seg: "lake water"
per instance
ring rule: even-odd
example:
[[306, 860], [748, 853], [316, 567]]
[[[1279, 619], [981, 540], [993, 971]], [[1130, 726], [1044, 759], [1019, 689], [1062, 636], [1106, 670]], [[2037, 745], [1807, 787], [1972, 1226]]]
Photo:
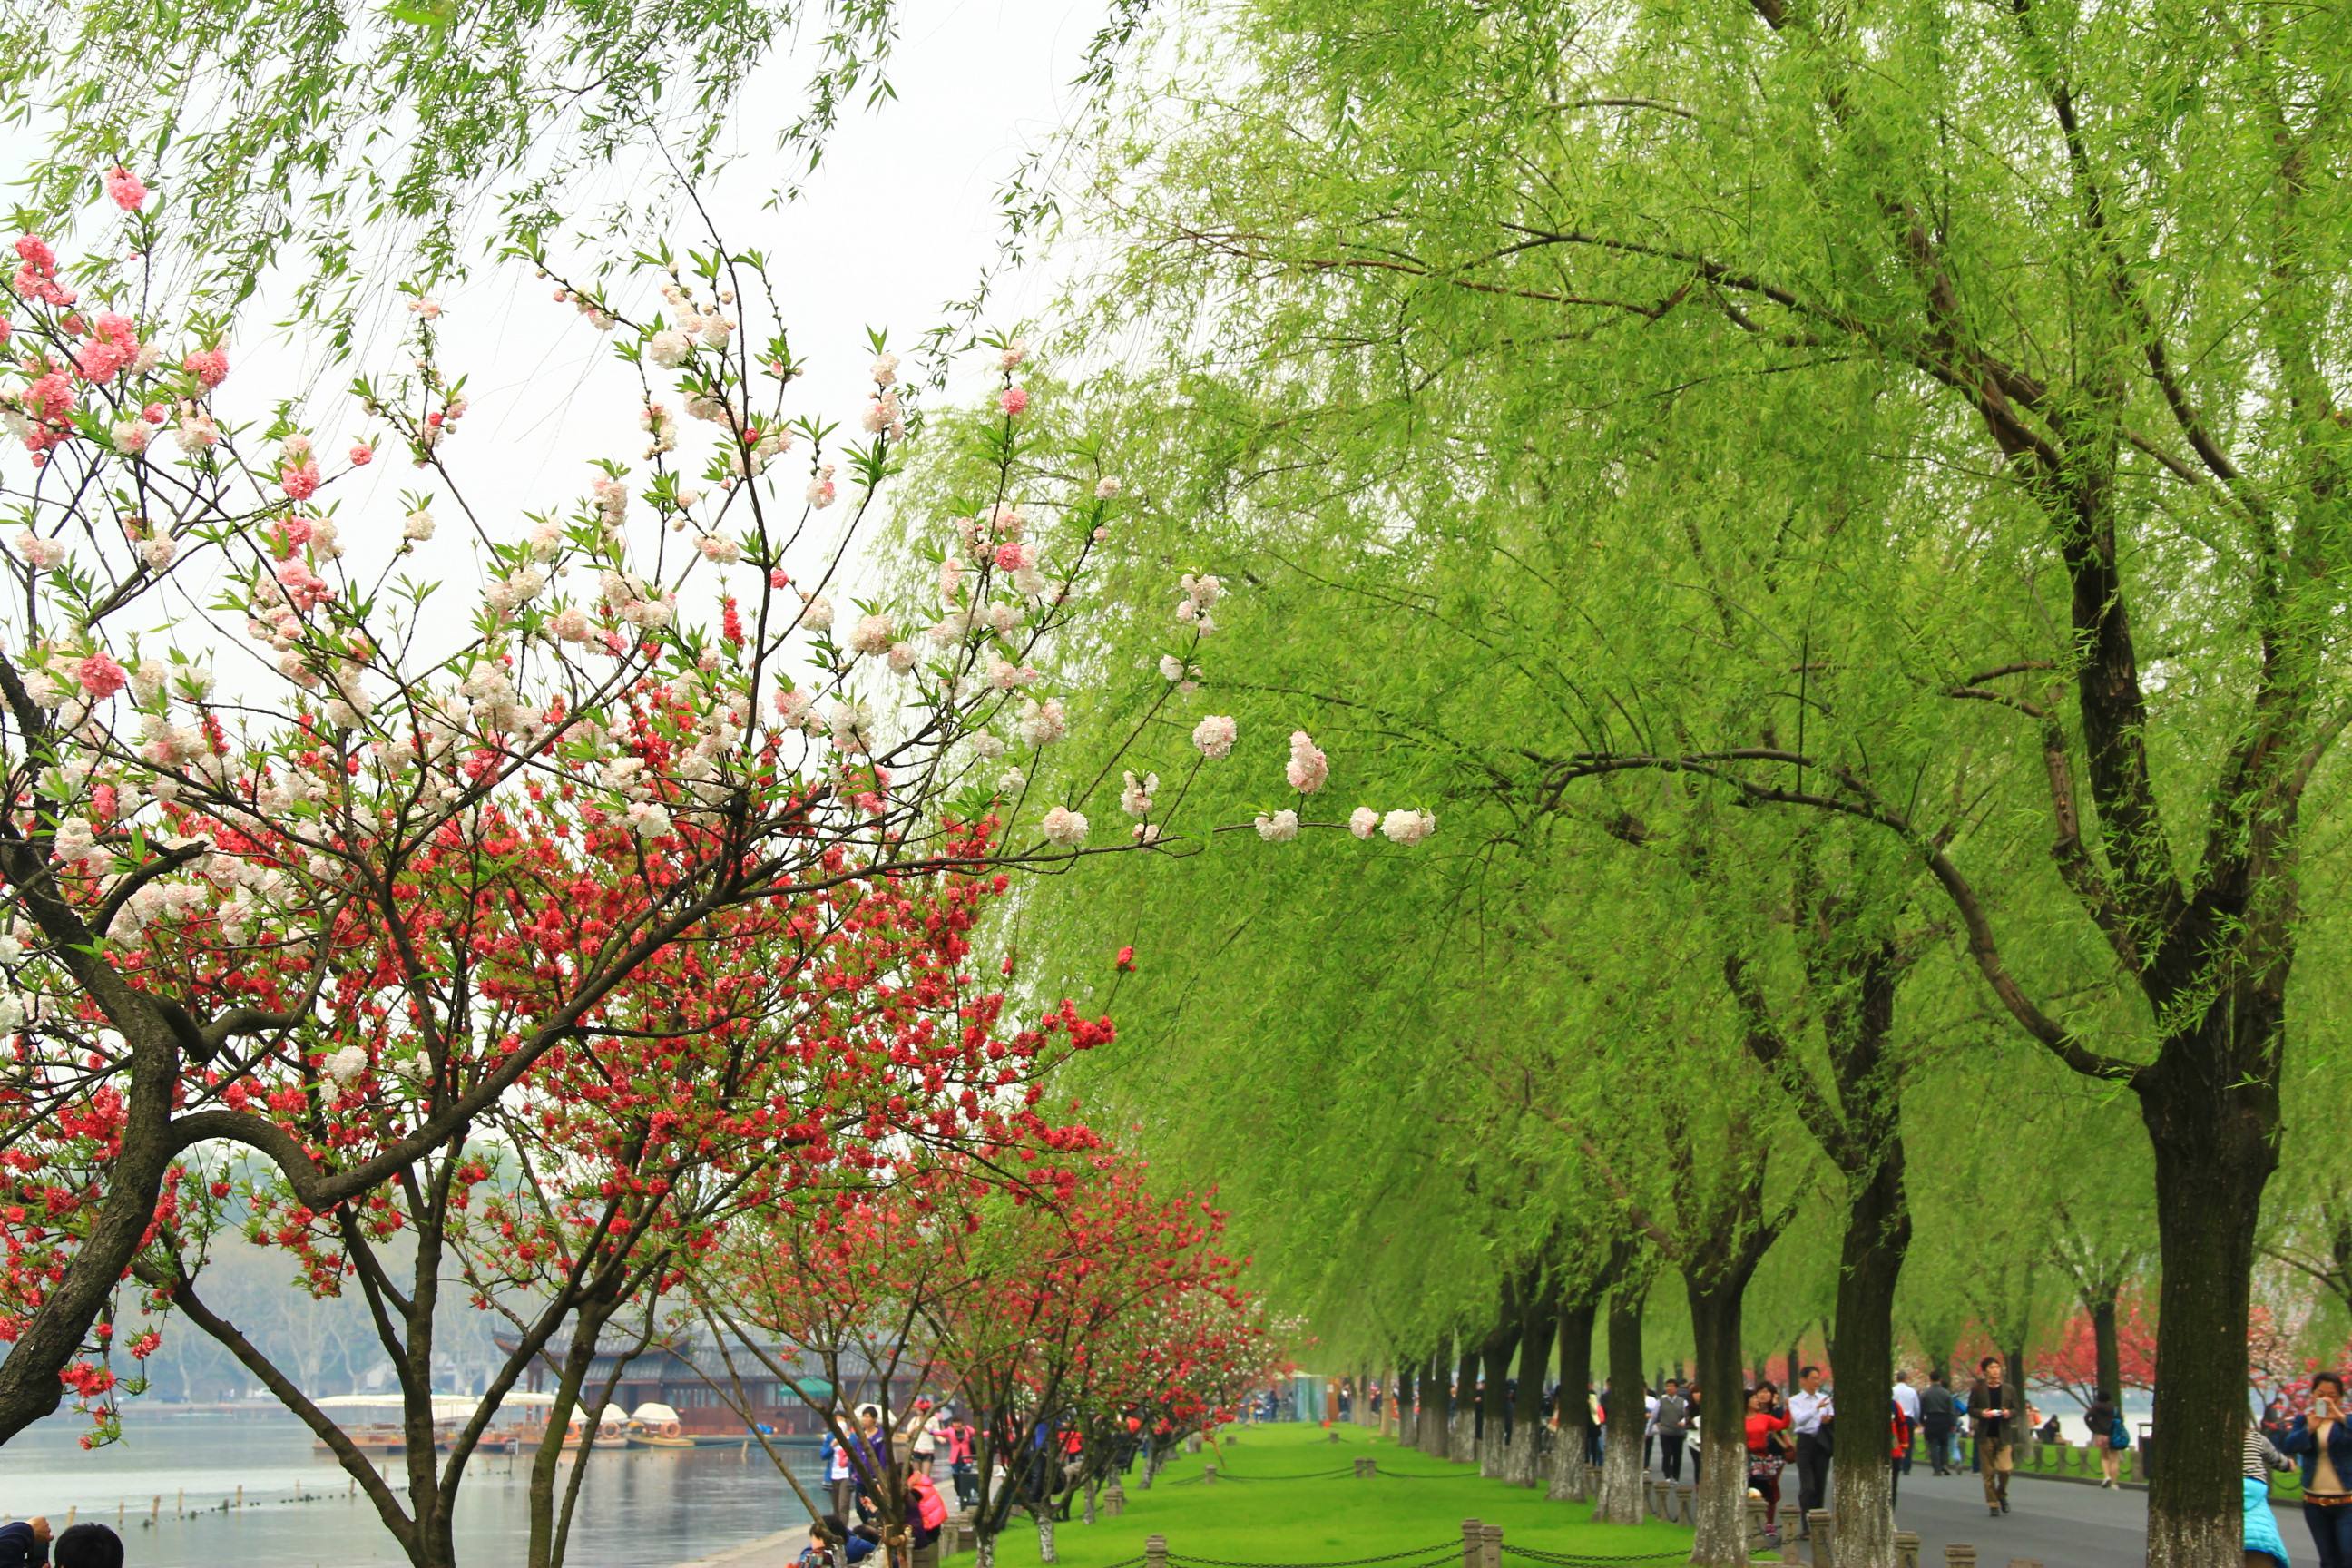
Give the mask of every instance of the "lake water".
[[[351, 1500], [352, 1480], [336, 1464], [313, 1453], [311, 1434], [291, 1416], [188, 1414], [127, 1408], [122, 1441], [90, 1452], [78, 1447], [84, 1422], [63, 1416], [37, 1424], [0, 1448], [0, 1511], [14, 1519], [44, 1513], [60, 1529], [69, 1510], [113, 1526], [120, 1511], [131, 1565], [236, 1563], [240, 1568], [392, 1568], [406, 1562], [369, 1502]], [[806, 1521], [805, 1510], [763, 1454], [727, 1448], [593, 1451], [570, 1538], [569, 1568], [665, 1568]], [[485, 1565], [520, 1563], [526, 1553], [529, 1456], [476, 1458], [458, 1495], [456, 1530], [461, 1563]], [[812, 1496], [820, 1494], [814, 1447], [782, 1448]], [[245, 1507], [222, 1510], [243, 1486]], [[405, 1474], [394, 1459], [385, 1473], [396, 1481]], [[147, 1522], [160, 1496], [161, 1520]], [[184, 1489], [187, 1516], [175, 1515]]]

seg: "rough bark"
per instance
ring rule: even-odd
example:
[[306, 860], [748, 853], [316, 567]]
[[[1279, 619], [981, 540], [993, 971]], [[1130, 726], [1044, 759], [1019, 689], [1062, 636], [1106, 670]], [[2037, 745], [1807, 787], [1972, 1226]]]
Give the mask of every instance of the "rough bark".
[[1509, 1400], [1507, 1387], [1511, 1361], [1519, 1335], [1518, 1291], [1507, 1289], [1496, 1324], [1487, 1332], [1479, 1347], [1485, 1383], [1479, 1395], [1479, 1433], [1477, 1457], [1482, 1477], [1501, 1479], [1507, 1473]]
[[2113, 1401], [2121, 1397], [2121, 1385], [2118, 1311], [2119, 1284], [2107, 1280], [2095, 1290], [2088, 1307], [2094, 1334], [2095, 1370], [2095, 1393]]
[[1646, 1417], [1643, 1363], [1643, 1304], [1648, 1287], [1646, 1279], [1622, 1286], [1610, 1295], [1608, 1310], [1610, 1390], [1606, 1402], [1607, 1430], [1601, 1482], [1592, 1516], [1593, 1523], [1640, 1524], [1644, 1517], [1643, 1499], [1643, 1434]]
[[1748, 1560], [1746, 1511], [1747, 1466], [1744, 1429], [1739, 1417], [1742, 1372], [1739, 1343], [1742, 1305], [1748, 1275], [1743, 1272], [1728, 1279], [1686, 1279], [1699, 1384], [1703, 1394], [1700, 1476], [1695, 1492], [1696, 1517], [1691, 1563], [1708, 1568], [1744, 1568]]
[[1445, 1338], [1442, 1336], [1424, 1364], [1421, 1393], [1422, 1409], [1420, 1430], [1422, 1449], [1433, 1458], [1443, 1459], [1451, 1458], [1448, 1374]]
[[1560, 1311], [1559, 1331], [1559, 1390], [1557, 1408], [1558, 1445], [1562, 1454], [1561, 1469], [1565, 1490], [1570, 1496], [1582, 1496], [1581, 1479], [1592, 1425], [1589, 1402], [1591, 1382], [1591, 1352], [1597, 1308], [1596, 1300], [1589, 1295], [1569, 1300]]
[[1891, 1443], [1887, 1436], [1887, 1410], [1894, 1377], [1894, 1299], [1913, 1229], [1904, 1186], [1904, 1150], [1899, 1139], [1888, 1144], [1874, 1178], [1853, 1192], [1843, 1244], [1837, 1304], [1838, 1433], [1829, 1505], [1836, 1519], [1835, 1550], [1839, 1568], [1896, 1568]]
[[1540, 1462], [1543, 1447], [1542, 1408], [1544, 1387], [1549, 1373], [1552, 1342], [1557, 1334], [1560, 1289], [1556, 1278], [1528, 1295], [1521, 1321], [1517, 1354], [1508, 1479], [1516, 1485], [1533, 1487], [1540, 1485]]
[[1416, 1368], [1411, 1361], [1400, 1358], [1397, 1363], [1387, 1401], [1388, 1409], [1394, 1414], [1396, 1424], [1396, 1440], [1401, 1447], [1417, 1447]]
[[1479, 1340], [1467, 1332], [1458, 1335], [1459, 1361], [1452, 1396], [1448, 1457], [1456, 1462], [1475, 1462], [1478, 1457], [1476, 1397], [1479, 1374]]

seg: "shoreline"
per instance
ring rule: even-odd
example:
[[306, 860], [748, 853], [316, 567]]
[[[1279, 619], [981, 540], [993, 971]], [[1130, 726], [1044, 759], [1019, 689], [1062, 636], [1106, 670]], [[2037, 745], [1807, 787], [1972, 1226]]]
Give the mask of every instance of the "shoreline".
[[811, 1526], [794, 1527], [730, 1547], [720, 1552], [676, 1564], [673, 1568], [782, 1568], [795, 1560], [810, 1542]]

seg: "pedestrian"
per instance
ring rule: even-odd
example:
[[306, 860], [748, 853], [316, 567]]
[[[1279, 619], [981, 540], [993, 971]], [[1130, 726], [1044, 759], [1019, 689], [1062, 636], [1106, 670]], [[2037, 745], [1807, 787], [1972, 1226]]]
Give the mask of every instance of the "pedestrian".
[[2121, 1420], [2120, 1410], [2111, 1393], [2105, 1389], [2099, 1389], [2085, 1412], [2084, 1418], [2092, 1447], [2098, 1453], [2103, 1479], [2100, 1484], [2105, 1489], [2119, 1489], [2120, 1453], [2113, 1440]]
[[1901, 1477], [1907, 1472], [1916, 1424], [1906, 1412], [1901, 1400], [1891, 1398], [1889, 1405], [1891, 1449], [1890, 1481], [1890, 1506], [1899, 1501], [1899, 1484]]
[[82, 1522], [72, 1525], [57, 1536], [51, 1546], [50, 1561], [54, 1568], [123, 1568], [125, 1551], [123, 1542], [112, 1529], [98, 1522]]
[[1650, 1392], [1645, 1383], [1643, 1393], [1644, 1404], [1644, 1418], [1643, 1460], [1643, 1470], [1646, 1474], [1652, 1467], [1652, 1452], [1657, 1431], [1656, 1420], [1660, 1401], [1657, 1395]]
[[1685, 1458], [1688, 1468], [1688, 1480], [1695, 1488], [1699, 1483], [1704, 1445], [1699, 1426], [1703, 1413], [1701, 1389], [1694, 1379], [1685, 1386], [1686, 1434], [1686, 1448]]
[[1786, 1462], [1784, 1447], [1791, 1417], [1779, 1407], [1778, 1387], [1766, 1380], [1747, 1392], [1745, 1430], [1749, 1484], [1767, 1503], [1766, 1542], [1776, 1549], [1781, 1542], [1776, 1517], [1780, 1497], [1780, 1477]]
[[[1922, 1411], [1920, 1394], [1912, 1383], [1908, 1372], [1898, 1368], [1894, 1386], [1893, 1397], [1910, 1431], [1916, 1433], [1919, 1427]], [[1909, 1473], [1912, 1464], [1913, 1443], [1907, 1441], [1895, 1452], [1895, 1474], [1899, 1476]]]
[[2022, 1418], [2021, 1397], [2002, 1383], [2003, 1366], [2000, 1357], [1989, 1354], [1979, 1362], [1979, 1376], [1969, 1391], [1969, 1405], [1973, 1419], [1977, 1466], [1982, 1480], [1990, 1517], [2004, 1515], [2010, 1511], [2007, 1492], [2013, 1464], [2013, 1425]]
[[2257, 1559], [2265, 1558], [2277, 1568], [2289, 1568], [2289, 1560], [2270, 1504], [2271, 1471], [2294, 1468], [2294, 1463], [2273, 1444], [2257, 1424], [2247, 1427], [2243, 1447], [2243, 1471], [2242, 1482], [2244, 1518], [2242, 1548], [2247, 1568], [2265, 1568]]
[[1832, 1394], [1824, 1390], [1822, 1374], [1817, 1366], [1806, 1365], [1799, 1373], [1800, 1391], [1788, 1401], [1789, 1420], [1794, 1433], [1796, 1462], [1799, 1473], [1799, 1537], [1809, 1538], [1811, 1514], [1825, 1506], [1827, 1474], [1832, 1453], [1832, 1432], [1823, 1425], [1834, 1418]]
[[1585, 1435], [1586, 1458], [1589, 1465], [1598, 1467], [1603, 1462], [1605, 1448], [1605, 1398], [1606, 1382], [1598, 1392], [1588, 1385], [1586, 1393], [1589, 1420]]
[[2321, 1568], [2352, 1568], [2352, 1426], [2346, 1420], [2344, 1379], [2336, 1373], [2322, 1372], [2311, 1378], [2309, 1411], [2293, 1421], [2278, 1447], [2301, 1461], [2303, 1515], [2312, 1535]]
[[948, 1448], [951, 1477], [961, 1507], [968, 1510], [977, 1504], [978, 1475], [976, 1458], [976, 1431], [969, 1422], [959, 1416], [950, 1424]]
[[1666, 1382], [1657, 1405], [1654, 1422], [1659, 1443], [1659, 1463], [1662, 1475], [1667, 1480], [1679, 1483], [1682, 1472], [1682, 1460], [1687, 1431], [1687, 1406], [1681, 1391], [1681, 1380], [1669, 1378]]
[[916, 1399], [912, 1416], [908, 1424], [913, 1472], [928, 1478], [932, 1475], [941, 1423], [929, 1396]]
[[34, 1516], [26, 1520], [0, 1525], [0, 1568], [47, 1563], [51, 1534], [50, 1527], [45, 1516]]
[[1925, 1438], [1933, 1476], [1945, 1476], [1951, 1471], [1950, 1440], [1957, 1422], [1955, 1397], [1941, 1372], [1931, 1372], [1928, 1387], [1919, 1393], [1919, 1421]]
[[829, 1431], [821, 1444], [820, 1456], [835, 1516], [845, 1518], [851, 1512], [856, 1486], [848, 1444], [843, 1437]]

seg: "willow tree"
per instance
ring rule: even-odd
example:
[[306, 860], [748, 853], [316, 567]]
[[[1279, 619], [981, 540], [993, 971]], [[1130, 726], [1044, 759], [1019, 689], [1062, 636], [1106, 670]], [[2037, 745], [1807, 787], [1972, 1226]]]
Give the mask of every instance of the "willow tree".
[[[2260, 1197], [2275, 1160], [2289, 978], [2298, 945], [2303, 802], [2345, 719], [2336, 626], [2345, 605], [2341, 319], [2347, 304], [2343, 97], [2352, 45], [2336, 13], [2260, 3], [2218, 14], [2151, 5], [1824, 5], [1377, 7], [1266, 0], [1229, 23], [1207, 65], [1119, 150], [1105, 205], [1136, 239], [1106, 285], [1110, 312], [1160, 321], [1172, 362], [1198, 374], [1246, 337], [1318, 367], [1317, 395], [1286, 417], [1382, 402], [1387, 452], [1403, 453], [1406, 426], [1435, 434], [1398, 468], [1350, 477], [1408, 496], [1391, 524], [1546, 499], [1532, 464], [1492, 461], [1512, 448], [1569, 463], [1564, 431], [1591, 442], [1598, 479], [1637, 479], [1643, 426], [1696, 405], [1754, 412], [1742, 441], [1652, 486], [1659, 536], [1730, 507], [1760, 554], [1812, 484], [1875, 471], [1871, 504], [1840, 520], [1848, 542], [1913, 549], [1954, 591], [1880, 617], [1872, 642], [1785, 639], [1782, 676], [1876, 657], [1913, 689], [1883, 690], [1877, 724], [1792, 721], [1806, 700], [1699, 725], [1601, 665], [1554, 666], [1566, 744], [1525, 738], [1513, 772], [1538, 801], [1596, 800], [1591, 780], [1645, 769], [1694, 774], [1755, 807], [1849, 818], [1892, 837], [1933, 881], [1982, 984], [2017, 1029], [2072, 1071], [2131, 1091], [2153, 1148], [2162, 1268], [2157, 1427], [2179, 1438], [2151, 1494], [2150, 1562], [2218, 1568], [2240, 1550], [2233, 1435], [2243, 1426], [2248, 1287]], [[1943, 801], [1995, 788], [2003, 823], [2051, 847], [2046, 864], [1954, 840]], [[1874, 769], [1874, 742], [1902, 722], [1925, 752], [1916, 768]], [[1744, 575], [1697, 577], [1748, 615], [1771, 588]], [[1655, 551], [1588, 561], [1591, 574], [1663, 570]], [[1262, 358], [1246, 365], [1261, 399], [1286, 390]], [[1633, 598], [1592, 602], [1613, 637]], [[1843, 415], [1867, 382], [1869, 426]]]

